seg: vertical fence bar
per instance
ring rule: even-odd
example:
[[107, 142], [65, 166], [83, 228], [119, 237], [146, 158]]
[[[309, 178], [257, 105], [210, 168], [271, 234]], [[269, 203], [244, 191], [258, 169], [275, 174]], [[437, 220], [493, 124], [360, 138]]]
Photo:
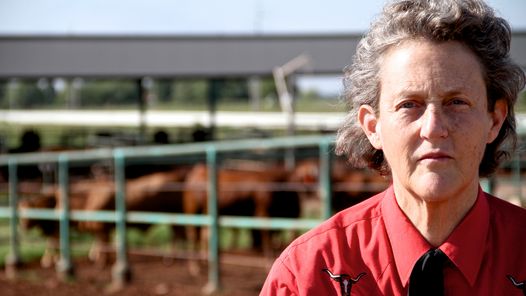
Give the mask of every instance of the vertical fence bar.
[[515, 153], [513, 162], [514, 180], [515, 185], [517, 189], [517, 197], [519, 201], [523, 206], [525, 204], [524, 203], [522, 195], [521, 172], [521, 156], [520, 149], [521, 148], [517, 149]]
[[59, 188], [60, 192], [59, 196], [61, 204], [60, 213], [60, 258], [57, 267], [57, 272], [60, 279], [67, 280], [73, 275], [73, 267], [71, 259], [70, 236], [70, 213], [69, 182], [69, 165], [67, 156], [65, 154], [61, 154], [58, 159], [59, 165], [58, 170]]
[[218, 211], [218, 207], [217, 164], [217, 152], [214, 146], [210, 145], [207, 149], [208, 182], [207, 194], [208, 198], [208, 215], [210, 219], [209, 232], [209, 253], [208, 257], [209, 273], [209, 278], [207, 286], [205, 288], [205, 292], [209, 294], [219, 291], [220, 287], [219, 255], [219, 234]]
[[10, 249], [8, 254], [5, 259], [5, 267], [6, 273], [8, 277], [15, 277], [16, 268], [21, 264], [21, 260], [19, 246], [19, 238], [17, 229], [18, 221], [18, 213], [17, 209], [18, 199], [18, 194], [17, 185], [18, 181], [17, 166], [18, 165], [14, 160], [9, 160], [8, 166], [9, 182], [9, 192], [10, 222]]
[[480, 184], [483, 190], [484, 191], [488, 193], [493, 194], [494, 186], [494, 180], [492, 176], [488, 176], [490, 177], [480, 178]]
[[320, 194], [322, 201], [322, 218], [327, 219], [331, 217], [332, 213], [331, 201], [332, 197], [331, 170], [331, 155], [330, 148], [331, 142], [325, 139], [320, 142], [319, 147], [320, 166], [319, 171], [319, 187]]
[[123, 150], [116, 149], [114, 152], [114, 169], [115, 191], [116, 227], [116, 261], [112, 270], [113, 283], [117, 288], [122, 286], [131, 280], [131, 272], [129, 267], [127, 249], [126, 218], [126, 197], [125, 174], [125, 160]]

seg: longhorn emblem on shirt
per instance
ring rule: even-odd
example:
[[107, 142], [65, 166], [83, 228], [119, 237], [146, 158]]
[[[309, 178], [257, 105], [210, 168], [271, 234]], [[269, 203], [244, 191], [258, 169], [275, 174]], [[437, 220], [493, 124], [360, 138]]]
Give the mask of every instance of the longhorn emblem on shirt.
[[523, 294], [524, 295], [526, 296], [526, 280], [521, 282], [517, 282], [517, 281], [513, 276], [509, 275], [507, 275], [508, 278], [512, 283], [515, 287], [521, 290], [522, 290]]
[[366, 273], [364, 272], [360, 273], [356, 278], [352, 278], [350, 275], [346, 274], [334, 274], [328, 269], [323, 269], [322, 271], [326, 272], [330, 277], [333, 280], [339, 283], [340, 287], [341, 296], [350, 296], [351, 290], [353, 285], [357, 283]]

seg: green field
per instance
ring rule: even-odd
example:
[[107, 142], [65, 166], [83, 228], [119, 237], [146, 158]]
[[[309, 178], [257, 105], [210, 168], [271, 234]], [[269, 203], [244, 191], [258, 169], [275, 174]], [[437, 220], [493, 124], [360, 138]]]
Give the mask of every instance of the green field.
[[[172, 235], [170, 226], [162, 224], [153, 226], [145, 232], [133, 228], [129, 228], [128, 233], [128, 238], [129, 248], [136, 250], [145, 249], [158, 251], [160, 255], [165, 254], [171, 251], [171, 239]], [[44, 252], [46, 245], [45, 239], [37, 228], [29, 231], [20, 230], [19, 233], [21, 258], [23, 263], [38, 261]], [[71, 234], [72, 257], [87, 257], [87, 255], [93, 239], [91, 235], [74, 231]], [[10, 251], [9, 221], [6, 219], [0, 219], [0, 266], [4, 266], [6, 257]], [[234, 246], [233, 237], [233, 231], [230, 229], [220, 229], [220, 248], [223, 250], [229, 250]], [[238, 239], [239, 239], [236, 248], [246, 249], [250, 248], [251, 244], [250, 234], [248, 230], [241, 230]], [[183, 250], [187, 248], [186, 241], [176, 240], [176, 250]]]

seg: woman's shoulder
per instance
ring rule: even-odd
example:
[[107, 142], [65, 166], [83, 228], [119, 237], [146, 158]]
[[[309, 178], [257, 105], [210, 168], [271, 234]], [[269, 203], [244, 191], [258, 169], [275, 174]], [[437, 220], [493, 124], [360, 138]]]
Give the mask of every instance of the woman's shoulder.
[[488, 203], [490, 210], [490, 224], [492, 236], [501, 244], [507, 247], [512, 246], [515, 248], [522, 249], [526, 248], [526, 236], [524, 236], [524, 229], [526, 229], [526, 209], [496, 197], [488, 195]]
[[520, 206], [511, 203], [505, 200], [486, 193], [491, 215], [493, 220], [498, 220], [495, 222], [500, 222], [500, 221], [508, 223], [519, 226], [523, 229], [526, 224], [526, 209]]

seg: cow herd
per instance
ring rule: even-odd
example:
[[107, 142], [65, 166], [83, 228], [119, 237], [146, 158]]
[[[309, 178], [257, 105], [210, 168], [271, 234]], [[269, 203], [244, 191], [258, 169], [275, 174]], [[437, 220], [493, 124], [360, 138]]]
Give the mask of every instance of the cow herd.
[[[315, 158], [297, 160], [295, 168], [290, 169], [278, 162], [235, 161], [222, 163], [217, 170], [217, 195], [218, 215], [223, 216], [239, 216], [297, 218], [316, 215], [320, 215], [319, 178], [319, 160]], [[199, 214], [207, 214], [207, 188], [209, 171], [205, 164], [178, 165], [175, 167], [128, 178], [126, 182], [126, 207], [128, 211]], [[332, 190], [332, 211], [336, 212], [361, 201], [384, 189], [389, 184], [386, 179], [366, 170], [351, 169], [342, 161], [335, 161], [332, 166], [331, 176]], [[95, 172], [95, 177], [71, 178], [68, 195], [70, 210], [84, 210], [91, 211], [115, 209], [115, 187], [113, 176], [107, 173]], [[99, 267], [108, 266], [108, 252], [103, 251], [109, 244], [114, 223], [94, 221], [72, 221], [70, 226], [77, 231], [91, 233], [95, 240], [88, 255]], [[47, 237], [49, 246], [41, 260], [42, 265], [49, 267], [56, 261], [59, 232], [59, 221], [30, 219], [21, 219], [20, 224], [23, 229], [39, 228], [42, 234]], [[62, 201], [57, 185], [40, 187], [39, 194], [21, 195], [19, 209], [36, 208], [61, 209]], [[289, 242], [280, 240], [283, 236], [277, 231], [261, 230], [253, 229], [251, 233], [252, 248], [271, 258]], [[193, 252], [199, 252], [207, 240], [206, 227], [172, 225], [173, 247], [177, 240], [186, 242], [187, 249]], [[192, 273], [199, 273], [198, 264], [189, 259], [189, 268]], [[145, 230], [151, 225], [139, 224], [129, 224], [129, 226]], [[23, 187], [25, 182], [21, 182], [18, 186]]]

